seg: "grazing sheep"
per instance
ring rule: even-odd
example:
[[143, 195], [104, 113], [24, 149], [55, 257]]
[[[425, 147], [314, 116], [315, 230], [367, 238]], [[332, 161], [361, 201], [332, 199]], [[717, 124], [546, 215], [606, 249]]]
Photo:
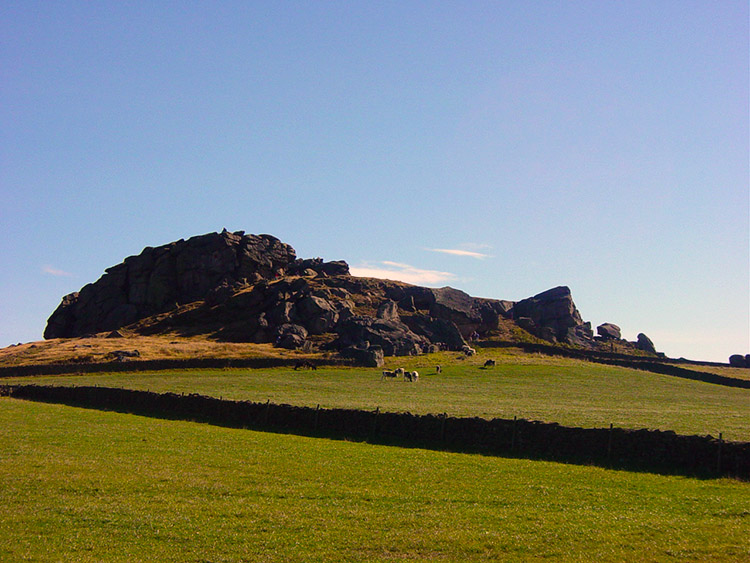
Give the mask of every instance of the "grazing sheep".
[[484, 367], [494, 367], [496, 364], [495, 360], [493, 359], [489, 359], [484, 363]]
[[437, 365], [436, 368], [436, 373], [442, 373], [442, 369], [441, 365]]
[[406, 371], [404, 375], [405, 381], [412, 381], [414, 382], [418, 380], [419, 376], [418, 372], [416, 371], [410, 372]]
[[461, 350], [464, 354], [466, 356], [473, 356], [476, 354], [476, 350], [468, 345], [464, 345]]
[[394, 372], [396, 377], [405, 375], [405, 371], [403, 367], [398, 367]]
[[392, 371], [384, 370], [382, 373], [381, 381], [386, 378], [396, 378], [398, 374], [397, 375], [397, 371]]

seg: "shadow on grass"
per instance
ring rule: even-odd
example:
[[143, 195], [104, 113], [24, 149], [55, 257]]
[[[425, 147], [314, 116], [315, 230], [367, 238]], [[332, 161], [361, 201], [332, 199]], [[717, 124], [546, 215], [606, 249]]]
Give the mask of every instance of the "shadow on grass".
[[669, 431], [566, 427], [558, 424], [516, 419], [455, 418], [444, 415], [418, 415], [349, 409], [325, 409], [278, 404], [226, 400], [194, 394], [157, 393], [116, 388], [21, 385], [17, 386], [0, 386], [0, 396], [131, 414], [171, 420], [184, 420], [234, 428], [375, 444], [522, 459], [541, 460], [617, 469], [704, 478], [733, 477], [750, 481], [750, 442], [728, 442], [708, 436], [682, 436]]

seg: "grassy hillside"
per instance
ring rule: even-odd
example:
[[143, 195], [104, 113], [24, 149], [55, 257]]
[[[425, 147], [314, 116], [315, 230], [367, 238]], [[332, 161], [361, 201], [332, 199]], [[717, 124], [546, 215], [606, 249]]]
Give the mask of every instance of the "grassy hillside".
[[[202, 336], [186, 337], [170, 335], [148, 336], [135, 336], [122, 329], [123, 338], [107, 338], [104, 334], [88, 338], [55, 339], [21, 344], [0, 349], [0, 367], [42, 364], [81, 364], [112, 361], [111, 353], [118, 350], [139, 351], [139, 360], [159, 360], [166, 359], [181, 360], [197, 358], [261, 358], [274, 357], [294, 359], [312, 356], [300, 351], [293, 351], [277, 348], [270, 344], [231, 343], [214, 341]], [[328, 355], [316, 353], [315, 357], [325, 359]]]
[[[422, 376], [417, 384], [380, 380], [381, 370], [364, 368], [328, 368], [315, 371], [296, 371], [292, 369], [171, 371], [3, 379], [4, 383], [32, 383], [123, 387], [161, 392], [197, 393], [238, 400], [267, 401], [305, 406], [344, 407], [424, 414], [445, 412], [452, 416], [515, 417], [556, 422], [570, 426], [640, 428], [671, 430], [684, 434], [723, 434], [725, 439], [750, 441], [750, 391], [693, 381], [636, 370], [550, 356], [521, 354], [507, 350], [482, 351], [479, 357], [458, 360], [456, 354], [445, 353], [431, 356], [389, 359], [390, 369], [399, 365], [420, 371]], [[498, 359], [497, 367], [485, 369], [481, 365], [488, 356]], [[443, 374], [436, 374], [436, 363], [443, 365]]]
[[71, 561], [388, 561], [400, 558], [415, 561], [521, 561], [538, 559], [620, 561], [746, 561], [750, 554], [750, 489], [747, 484], [729, 480], [702, 480], [613, 471], [603, 469], [286, 436], [4, 399], [0, 399], [0, 507], [0, 560]]

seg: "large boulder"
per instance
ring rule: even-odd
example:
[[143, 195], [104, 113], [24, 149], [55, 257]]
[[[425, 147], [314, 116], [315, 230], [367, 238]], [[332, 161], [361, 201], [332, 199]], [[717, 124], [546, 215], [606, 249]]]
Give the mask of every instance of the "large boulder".
[[315, 258], [311, 259], [298, 259], [289, 267], [288, 272], [291, 275], [319, 275], [330, 276], [349, 275], [349, 266], [345, 261], [341, 260], [337, 261], [325, 262], [320, 258]]
[[294, 324], [284, 324], [276, 329], [276, 337], [275, 344], [276, 346], [288, 349], [297, 349], [303, 346], [308, 335], [307, 330], [302, 326]]
[[621, 331], [620, 327], [614, 324], [610, 323], [604, 323], [597, 327], [597, 333], [602, 339], [607, 340], [617, 340], [621, 339]]
[[512, 306], [512, 302], [491, 299], [475, 298], [460, 290], [449, 287], [437, 288], [428, 288], [416, 286], [388, 288], [388, 298], [396, 302], [401, 311], [427, 313], [430, 317], [452, 323], [459, 329], [464, 339], [474, 332], [483, 333], [497, 327], [500, 316], [509, 316], [509, 311]]
[[[569, 288], [565, 286], [560, 286], [515, 303], [510, 312], [515, 319], [529, 318], [538, 332], [545, 327], [551, 329], [551, 334], [558, 340], [568, 343], [571, 336], [570, 330], [584, 325], [583, 320], [575, 305]], [[577, 331], [582, 335], [586, 331]]]
[[750, 361], [748, 361], [748, 356], [744, 356], [740, 354], [734, 354], [729, 357], [729, 362], [730, 366], [734, 367], [738, 367], [745, 368], [750, 367]]
[[418, 335], [411, 331], [408, 326], [399, 321], [386, 320], [365, 316], [354, 316], [339, 323], [336, 328], [338, 337], [332, 346], [338, 349], [344, 349], [351, 346], [362, 346], [365, 342], [382, 347], [385, 356], [394, 356], [418, 355], [431, 348], [431, 343], [426, 337]]
[[338, 313], [335, 307], [325, 299], [321, 297], [313, 295], [308, 295], [300, 299], [296, 304], [295, 309], [299, 318], [312, 334], [320, 334], [331, 331], [338, 321]]
[[218, 288], [240, 282], [256, 282], [262, 279], [269, 280], [281, 275], [296, 259], [294, 248], [269, 235], [245, 235], [242, 231], [231, 233], [225, 230], [221, 233], [211, 233], [153, 248], [148, 246], [139, 255], [126, 258], [122, 263], [107, 269], [99, 280], [82, 288], [80, 292], [66, 296], [50, 318], [44, 333], [44, 338], [73, 337], [91, 333], [114, 330], [143, 318], [168, 311], [179, 305], [205, 299], [219, 301], [228, 297], [224, 295], [217, 299]]
[[653, 343], [650, 338], [643, 333], [639, 333], [637, 336], [636, 347], [637, 349], [651, 353], [656, 353], [656, 349]]
[[442, 319], [430, 319], [423, 316], [409, 318], [409, 327], [414, 333], [425, 337], [434, 344], [436, 348], [447, 350], [460, 350], [467, 344], [459, 329], [454, 322]]
[[384, 352], [382, 348], [376, 345], [372, 346], [368, 344], [365, 346], [350, 346], [341, 350], [341, 354], [343, 357], [353, 359], [356, 364], [365, 367], [381, 367], [385, 365], [384, 356]]

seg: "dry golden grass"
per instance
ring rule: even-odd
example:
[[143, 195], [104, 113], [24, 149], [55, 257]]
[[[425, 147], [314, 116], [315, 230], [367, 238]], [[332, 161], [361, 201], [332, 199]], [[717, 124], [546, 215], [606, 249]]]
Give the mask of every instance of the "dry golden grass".
[[[105, 333], [87, 338], [54, 339], [23, 344], [0, 349], [0, 367], [45, 364], [86, 363], [111, 361], [112, 357], [107, 355], [115, 351], [122, 350], [130, 351], [139, 350], [139, 360], [185, 359], [206, 358], [285, 358], [296, 359], [314, 356], [313, 354], [277, 348], [270, 344], [236, 343], [217, 342], [203, 336], [181, 337], [172, 335], [144, 336], [129, 334], [121, 330], [123, 338], [107, 338]], [[325, 357], [318, 353], [314, 357]]]

